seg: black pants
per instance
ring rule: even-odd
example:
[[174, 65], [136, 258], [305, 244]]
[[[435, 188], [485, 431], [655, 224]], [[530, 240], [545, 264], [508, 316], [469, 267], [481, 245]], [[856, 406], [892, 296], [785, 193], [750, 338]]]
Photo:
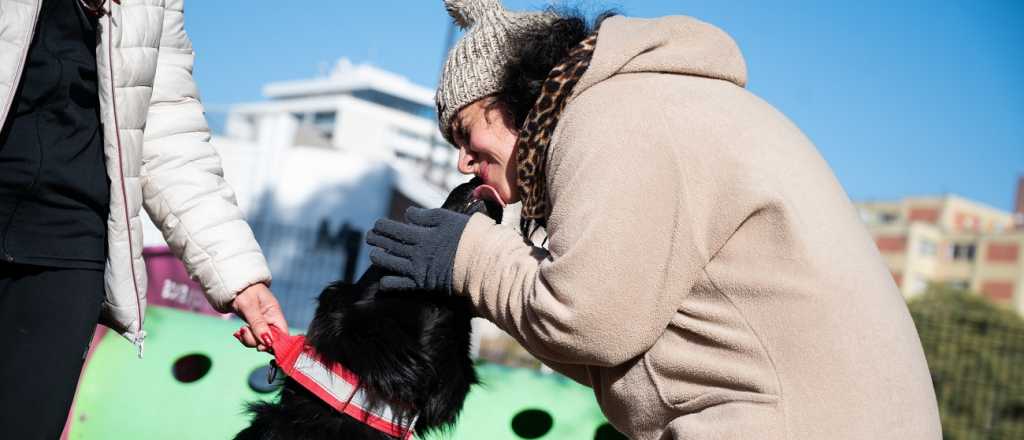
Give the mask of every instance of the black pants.
[[59, 438], [70, 408], [89, 343], [97, 323], [104, 294], [103, 272], [98, 270], [64, 269], [0, 264], [0, 438], [33, 440], [38, 439], [52, 440]]

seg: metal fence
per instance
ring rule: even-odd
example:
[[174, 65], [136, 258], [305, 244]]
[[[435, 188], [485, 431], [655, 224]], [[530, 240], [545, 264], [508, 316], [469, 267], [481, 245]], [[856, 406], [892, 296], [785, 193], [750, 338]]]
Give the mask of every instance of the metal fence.
[[1024, 320], [1020, 316], [987, 303], [976, 295], [964, 292], [931, 292], [932, 297], [920, 302], [911, 302], [911, 309], [927, 356], [942, 420], [944, 439], [955, 440], [1024, 440]]
[[317, 297], [326, 285], [337, 280], [351, 281], [361, 275], [357, 272], [363, 259], [363, 232], [347, 224], [333, 225], [324, 222], [317, 228], [267, 223], [252, 223], [253, 230], [274, 275], [272, 289], [281, 304], [290, 327], [302, 329], [307, 327], [315, 311]]

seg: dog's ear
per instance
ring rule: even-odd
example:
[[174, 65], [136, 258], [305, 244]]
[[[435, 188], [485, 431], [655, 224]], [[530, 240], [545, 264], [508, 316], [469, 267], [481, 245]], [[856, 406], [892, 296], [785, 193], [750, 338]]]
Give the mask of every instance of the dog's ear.
[[[336, 281], [323, 289], [317, 299], [317, 305], [312, 323], [320, 321], [327, 323], [337, 320], [331, 318], [331, 315], [336, 315], [344, 312], [344, 310], [351, 308], [353, 304], [361, 298], [360, 291], [352, 284]], [[310, 331], [314, 330], [311, 326]]]
[[329, 309], [335, 309], [334, 305], [346, 304], [350, 304], [358, 300], [360, 295], [354, 285], [340, 281], [335, 281], [324, 288], [318, 298], [319, 307], [325, 307]]

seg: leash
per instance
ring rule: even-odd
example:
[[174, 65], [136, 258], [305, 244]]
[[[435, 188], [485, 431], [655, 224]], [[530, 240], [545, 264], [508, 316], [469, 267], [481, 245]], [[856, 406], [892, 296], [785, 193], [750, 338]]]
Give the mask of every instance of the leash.
[[275, 358], [268, 373], [268, 382], [273, 382], [279, 369], [333, 408], [385, 434], [405, 440], [411, 440], [417, 416], [407, 420], [397, 420], [396, 413], [389, 404], [379, 407], [371, 407], [364, 389], [359, 386], [359, 379], [357, 375], [336, 363], [329, 365], [323, 361], [313, 348], [307, 344], [304, 335], [289, 336], [274, 326], [270, 326], [272, 337], [271, 349]]

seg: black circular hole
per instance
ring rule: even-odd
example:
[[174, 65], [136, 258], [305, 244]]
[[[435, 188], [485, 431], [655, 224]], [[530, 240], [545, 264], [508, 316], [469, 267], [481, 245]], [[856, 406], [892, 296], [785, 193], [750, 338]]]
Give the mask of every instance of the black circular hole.
[[539, 409], [526, 409], [515, 415], [511, 423], [512, 428], [516, 435], [522, 438], [529, 439], [539, 438], [549, 432], [553, 424], [553, 419], [547, 412]]
[[248, 381], [249, 387], [255, 391], [261, 393], [269, 393], [274, 391], [281, 387], [283, 383], [283, 373], [279, 372], [271, 383], [268, 383], [270, 365], [264, 365], [253, 370], [249, 376]]
[[594, 440], [628, 440], [628, 438], [624, 435], [619, 432], [612, 426], [608, 423], [604, 423], [597, 428], [594, 435]]
[[174, 362], [172, 370], [175, 379], [183, 383], [189, 383], [197, 381], [206, 375], [209, 371], [212, 364], [211, 360], [208, 356], [201, 354], [190, 354], [180, 358]]

